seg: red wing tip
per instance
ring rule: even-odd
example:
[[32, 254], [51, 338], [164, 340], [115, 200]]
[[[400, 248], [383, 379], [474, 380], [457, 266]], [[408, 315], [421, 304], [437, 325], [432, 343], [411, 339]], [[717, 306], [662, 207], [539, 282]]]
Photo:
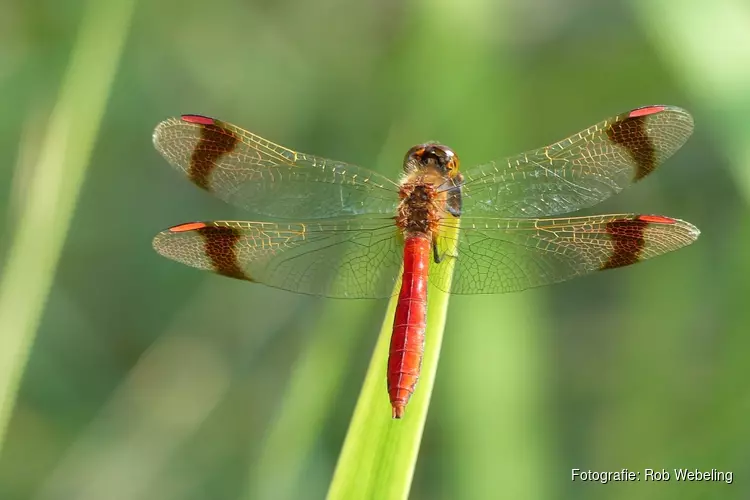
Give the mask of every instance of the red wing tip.
[[657, 105], [653, 106], [646, 106], [635, 109], [630, 112], [628, 116], [631, 118], [646, 116], [664, 111], [668, 107], [663, 105]]
[[189, 123], [193, 123], [205, 125], [212, 125], [216, 122], [212, 118], [201, 115], [186, 114], [181, 116], [182, 120]]
[[167, 230], [172, 233], [191, 231], [207, 227], [207, 224], [200, 222], [192, 222], [190, 223], [186, 223], [171, 227]]
[[649, 223], [666, 224], [675, 224], [677, 221], [674, 219], [667, 217], [655, 215], [637, 215], [636, 220]]
[[403, 405], [397, 404], [393, 405], [392, 418], [395, 419], [402, 419], [404, 415], [405, 409]]

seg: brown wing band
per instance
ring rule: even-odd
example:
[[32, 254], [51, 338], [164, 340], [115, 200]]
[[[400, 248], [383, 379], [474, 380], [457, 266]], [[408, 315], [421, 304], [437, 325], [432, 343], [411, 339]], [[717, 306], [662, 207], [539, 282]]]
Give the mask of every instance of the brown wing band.
[[640, 260], [640, 255], [645, 245], [644, 234], [645, 229], [648, 225], [648, 222], [641, 220], [615, 220], [607, 224], [606, 230], [613, 240], [613, 253], [609, 259], [600, 269], [608, 269], [621, 267], [633, 264]]
[[253, 281], [250, 277], [245, 274], [238, 262], [236, 250], [240, 235], [236, 229], [224, 226], [206, 226], [195, 230], [204, 239], [204, 247], [206, 255], [208, 256], [216, 273], [226, 276], [238, 279]]
[[637, 167], [633, 180], [639, 180], [651, 173], [656, 166], [656, 160], [655, 149], [647, 130], [646, 123], [649, 114], [630, 114], [632, 115], [624, 120], [613, 123], [607, 130], [607, 135], [611, 141], [626, 148], [636, 163]]
[[220, 158], [233, 151], [239, 142], [239, 138], [232, 131], [208, 121], [198, 121], [194, 119], [187, 119], [183, 119], [199, 125], [201, 137], [191, 156], [189, 177], [194, 184], [210, 192], [210, 175], [217, 165]]

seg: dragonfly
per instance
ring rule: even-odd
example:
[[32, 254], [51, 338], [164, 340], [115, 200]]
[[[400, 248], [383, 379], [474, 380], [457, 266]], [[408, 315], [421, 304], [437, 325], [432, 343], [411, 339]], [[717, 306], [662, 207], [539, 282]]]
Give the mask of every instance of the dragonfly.
[[185, 115], [160, 122], [153, 133], [153, 144], [166, 160], [196, 186], [264, 220], [189, 222], [170, 227], [153, 238], [153, 246], [159, 254], [189, 266], [233, 278], [303, 294], [351, 299], [398, 297], [385, 380], [394, 418], [401, 419], [419, 378], [424, 350], [428, 286], [454, 294], [488, 294], [513, 292], [559, 282], [594, 272], [627, 266], [687, 246], [698, 238], [699, 230], [688, 222], [667, 216], [631, 213], [585, 216], [564, 215], [594, 205], [648, 176], [686, 142], [694, 127], [690, 113], [676, 106], [650, 105], [616, 115], [550, 145], [461, 171], [458, 155], [449, 147], [433, 141], [417, 145], [407, 151], [398, 181], [362, 167], [291, 150], [227, 122], [200, 115]]

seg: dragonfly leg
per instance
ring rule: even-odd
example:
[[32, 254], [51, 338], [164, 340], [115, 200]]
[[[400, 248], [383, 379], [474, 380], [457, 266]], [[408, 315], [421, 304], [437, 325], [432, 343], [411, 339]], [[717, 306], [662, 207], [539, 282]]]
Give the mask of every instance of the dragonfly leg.
[[433, 257], [434, 263], [439, 264], [442, 260], [444, 256], [440, 256], [438, 249], [437, 240], [433, 235], [432, 241]]
[[433, 235], [432, 240], [433, 259], [436, 264], [440, 264], [446, 257], [457, 257], [457, 254], [446, 251], [441, 253], [438, 247], [438, 239], [436, 235]]

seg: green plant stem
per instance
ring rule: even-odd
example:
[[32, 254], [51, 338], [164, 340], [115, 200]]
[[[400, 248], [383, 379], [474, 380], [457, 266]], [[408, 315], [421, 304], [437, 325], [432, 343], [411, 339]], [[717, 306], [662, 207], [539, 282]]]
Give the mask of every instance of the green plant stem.
[[314, 330], [308, 333], [310, 337], [308, 347], [302, 350], [302, 356], [295, 368], [278, 412], [278, 416], [270, 427], [259, 455], [260, 459], [252, 472], [248, 483], [247, 498], [260, 498], [291, 499], [300, 497], [299, 483], [306, 459], [310, 457], [331, 409], [336, 407], [335, 399], [350, 367], [351, 350], [360, 338], [355, 332], [365, 329], [365, 321], [370, 315], [366, 313], [372, 305], [370, 301], [334, 301], [327, 305]]
[[708, 8], [700, 2], [686, 2], [679, 5], [679, 15], [675, 15], [673, 2], [666, 0], [637, 0], [632, 3], [633, 10], [642, 23], [647, 34], [654, 40], [656, 48], [663, 54], [665, 62], [672, 66], [679, 77], [679, 81], [703, 109], [696, 110], [713, 119], [713, 124], [718, 130], [716, 141], [721, 142], [736, 182], [746, 200], [750, 200], [750, 169], [746, 168], [750, 160], [750, 143], [747, 139], [750, 129], [750, 123], [747, 118], [750, 111], [750, 94], [747, 89], [750, 78], [750, 65], [737, 62], [750, 60], [750, 4], [745, 0], [727, 0], [713, 4]]
[[20, 382], [51, 285], [106, 104], [134, 7], [134, 0], [114, 0], [103, 2], [91, 0], [81, 25], [77, 41], [43, 140], [38, 160], [30, 176], [29, 186], [22, 199], [19, 218], [0, 284], [0, 446], [1, 450]]
[[[334, 475], [328, 494], [328, 500], [359, 498], [386, 499], [399, 499], [408, 497], [435, 379], [450, 295], [430, 286], [424, 358], [419, 383], [402, 420], [393, 420], [386, 390], [386, 372], [389, 343], [397, 300], [397, 294], [391, 298], [378, 339]], [[446, 259], [441, 265], [453, 267], [453, 259]]]

